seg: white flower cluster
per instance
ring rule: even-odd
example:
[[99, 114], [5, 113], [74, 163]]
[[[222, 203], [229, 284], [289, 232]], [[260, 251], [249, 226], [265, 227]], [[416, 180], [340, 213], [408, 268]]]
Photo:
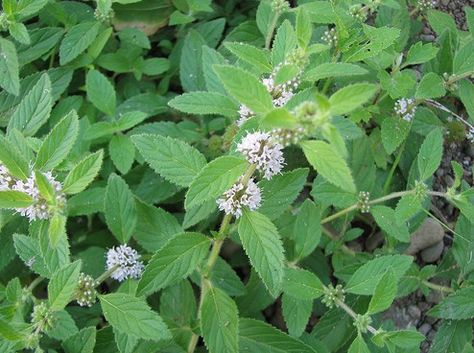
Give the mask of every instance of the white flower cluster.
[[470, 127], [468, 133], [466, 134], [466, 138], [472, 143], [474, 143], [474, 127]]
[[437, 1], [435, 0], [419, 0], [418, 3], [417, 7], [418, 7], [420, 11], [424, 11], [435, 8], [437, 4]]
[[331, 28], [331, 29], [325, 31], [321, 39], [329, 45], [329, 46], [334, 47], [337, 45], [338, 38], [337, 33], [335, 28]]
[[[16, 179], [10, 189], [13, 190], [22, 192], [30, 196], [33, 200], [33, 204], [27, 207], [15, 209], [17, 212], [26, 217], [31, 221], [47, 219], [51, 217], [51, 213], [47, 202], [41, 195], [38, 187], [36, 184], [36, 179], [34, 174], [31, 174], [25, 181]], [[65, 196], [62, 192], [62, 185], [53, 176], [51, 172], [42, 173], [54, 190], [56, 195], [56, 203], [61, 206], [65, 204]]]
[[106, 264], [107, 271], [117, 266], [117, 269], [112, 273], [111, 277], [121, 282], [122, 281], [128, 278], [136, 279], [140, 277], [143, 271], [144, 267], [143, 263], [140, 260], [141, 255], [139, 255], [137, 251], [126, 245], [121, 245], [114, 248], [109, 249], [107, 253]]
[[246, 186], [242, 183], [242, 176], [229, 190], [225, 191], [223, 195], [217, 202], [219, 210], [224, 211], [228, 215], [233, 215], [238, 219], [242, 214], [242, 207], [245, 206], [251, 210], [255, 210], [259, 208], [261, 203], [261, 193], [260, 189], [252, 179], [249, 180]]
[[10, 174], [8, 170], [4, 165], [0, 163], [0, 191], [5, 191], [9, 190], [11, 185], [13, 181], [13, 179]]
[[81, 273], [78, 282], [78, 286], [76, 290], [76, 299], [77, 303], [81, 306], [91, 307], [95, 303], [97, 294], [95, 287], [100, 284], [96, 282], [92, 276]]
[[412, 121], [416, 111], [416, 105], [414, 105], [414, 101], [415, 102], [413, 98], [401, 98], [395, 102], [394, 109], [395, 113], [405, 120], [409, 122]]
[[359, 194], [358, 207], [361, 211], [362, 213], [366, 213], [370, 212], [370, 193], [365, 191], [361, 191]]
[[241, 152], [246, 158], [249, 163], [256, 165], [257, 170], [261, 171], [265, 179], [269, 180], [272, 176], [281, 172], [284, 162], [282, 150], [283, 146], [272, 140], [270, 134], [258, 131], [257, 132], [249, 133], [245, 136], [237, 146], [237, 151]]
[[305, 136], [305, 131], [304, 127], [300, 126], [294, 129], [290, 129], [276, 128], [271, 131], [272, 136], [275, 141], [284, 147], [287, 147], [291, 145], [295, 145], [299, 143]]
[[[295, 78], [284, 83], [280, 84], [275, 84], [275, 75], [279, 70], [281, 66], [279, 64], [274, 70], [272, 74], [267, 78], [263, 78], [262, 81], [263, 85], [266, 87], [268, 92], [272, 95], [273, 99], [273, 107], [281, 107], [285, 105], [293, 96], [300, 83], [299, 79]], [[240, 127], [246, 121], [251, 117], [255, 115], [254, 112], [244, 105], [240, 105], [239, 112], [240, 117], [237, 121], [237, 125]]]

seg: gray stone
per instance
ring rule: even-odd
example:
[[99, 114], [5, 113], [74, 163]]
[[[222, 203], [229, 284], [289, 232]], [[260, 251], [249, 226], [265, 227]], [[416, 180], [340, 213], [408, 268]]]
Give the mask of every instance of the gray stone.
[[444, 248], [444, 244], [442, 240], [435, 244], [421, 251], [421, 257], [424, 262], [428, 263], [432, 263], [437, 261], [440, 257], [442, 253]]
[[425, 324], [421, 325], [419, 329], [418, 329], [420, 333], [424, 335], [425, 336], [427, 336], [429, 332], [430, 332], [432, 327], [431, 326], [431, 325], [427, 323], [423, 323]]
[[427, 218], [423, 223], [412, 235], [410, 244], [405, 253], [409, 255], [413, 255], [424, 249], [436, 244], [442, 240], [444, 236], [444, 228], [437, 222], [431, 218]]
[[421, 317], [421, 310], [415, 305], [410, 305], [407, 311], [410, 316], [418, 321]]
[[367, 251], [372, 251], [378, 247], [383, 243], [384, 239], [383, 234], [380, 232], [378, 232], [374, 234], [366, 239], [365, 243], [365, 247]]

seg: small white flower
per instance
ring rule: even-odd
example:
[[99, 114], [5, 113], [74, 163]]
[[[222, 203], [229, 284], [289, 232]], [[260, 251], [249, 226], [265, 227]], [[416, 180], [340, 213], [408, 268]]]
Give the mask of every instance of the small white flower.
[[139, 260], [141, 256], [137, 252], [137, 251], [126, 245], [121, 245], [114, 248], [109, 249], [107, 253], [106, 265], [107, 271], [117, 266], [119, 267], [112, 273], [111, 277], [121, 282], [122, 281], [128, 278], [136, 279], [140, 277], [143, 271], [144, 267], [143, 263]]
[[[24, 181], [18, 179], [12, 187], [12, 190], [23, 192], [30, 196], [33, 200], [33, 205], [23, 208], [17, 208], [16, 211], [27, 218], [31, 221], [47, 219], [51, 217], [51, 213], [46, 200], [40, 195], [40, 192], [36, 184], [36, 179], [34, 173]], [[56, 200], [58, 205], [62, 205], [65, 201], [65, 197], [62, 191], [62, 185], [53, 177], [51, 172], [42, 173], [53, 188], [56, 194]]]
[[8, 170], [4, 165], [0, 163], [0, 191], [5, 191], [10, 190], [10, 189], [13, 179], [10, 174]]
[[413, 119], [414, 116], [416, 111], [416, 107], [413, 102], [415, 102], [413, 98], [401, 98], [395, 102], [394, 109], [395, 113], [401, 117], [403, 119], [409, 122]]
[[281, 172], [284, 162], [282, 150], [283, 146], [272, 140], [270, 134], [258, 131], [257, 132], [249, 133], [245, 136], [237, 146], [237, 151], [241, 152], [246, 158], [249, 163], [256, 165], [256, 168], [264, 174], [264, 178], [269, 180], [272, 176]]
[[254, 114], [249, 108], [244, 105], [240, 105], [239, 111], [238, 112], [240, 116], [236, 123], [240, 127], [242, 126], [244, 122], [254, 115]]
[[242, 214], [242, 207], [245, 206], [253, 211], [259, 208], [261, 203], [261, 192], [259, 188], [252, 179], [248, 182], [246, 187], [243, 185], [241, 177], [230, 189], [224, 192], [223, 197], [217, 200], [219, 210], [224, 211], [228, 215], [233, 215], [238, 219]]
[[474, 127], [470, 127], [470, 128], [467, 134], [466, 133], [466, 138], [472, 143], [474, 143]]
[[338, 39], [336, 30], [335, 28], [331, 28], [331, 29], [325, 31], [322, 37], [320, 38], [324, 41], [330, 46], [336, 46], [337, 42]]

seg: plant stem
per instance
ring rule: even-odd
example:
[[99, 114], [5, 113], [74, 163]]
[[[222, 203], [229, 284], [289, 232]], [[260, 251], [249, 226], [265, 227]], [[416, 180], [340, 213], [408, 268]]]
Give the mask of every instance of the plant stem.
[[268, 32], [266, 36], [265, 43], [265, 49], [269, 49], [270, 47], [273, 36], [274, 31], [276, 27], [280, 15], [279, 13], [275, 13], [272, 19]]
[[95, 280], [98, 284], [102, 283], [104, 281], [112, 275], [120, 266], [121, 265], [117, 264], [115, 265], [106, 271]]
[[390, 170], [386, 180], [383, 188], [383, 192], [386, 194], [388, 191], [390, 187], [393, 176], [396, 169], [399, 163], [406, 144], [406, 138], [399, 150], [395, 160]]
[[431, 287], [431, 289], [446, 293], [453, 293], [454, 291], [452, 288], [440, 285], [425, 280], [421, 282], [430, 289]]
[[[331, 240], [336, 241], [337, 241], [341, 240], [328, 229], [326, 227], [322, 226], [321, 228], [322, 232], [328, 236]], [[344, 244], [341, 245], [341, 250], [345, 253], [352, 256], [355, 256], [356, 252], [348, 247]]]
[[324, 224], [329, 222], [335, 219], [352, 211], [357, 209], [358, 208], [358, 204], [354, 204], [354, 205], [348, 207], [340, 211], [321, 220], [321, 224]]
[[27, 287], [27, 291], [29, 292], [32, 292], [44, 279], [45, 278], [40, 276], [36, 278], [30, 283], [31, 284]]
[[187, 349], [187, 353], [193, 353], [197, 344], [199, 339], [199, 335], [193, 333], [189, 342], [188, 348]]
[[[341, 300], [337, 298], [335, 298], [334, 301], [336, 305], [342, 309], [350, 316], [355, 320], [357, 319], [357, 314], [346, 304]], [[370, 325], [368, 325], [367, 330], [373, 334], [376, 334], [377, 330], [373, 327]]]

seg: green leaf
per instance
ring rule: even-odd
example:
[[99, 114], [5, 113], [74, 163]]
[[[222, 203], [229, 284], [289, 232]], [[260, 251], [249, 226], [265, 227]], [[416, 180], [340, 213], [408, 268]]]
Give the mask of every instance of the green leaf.
[[219, 196], [233, 185], [240, 176], [244, 173], [248, 166], [248, 162], [244, 159], [232, 156], [224, 156], [217, 158], [206, 165], [193, 180], [186, 195], [185, 202], [185, 208], [188, 210], [209, 200], [217, 198]]
[[351, 277], [346, 286], [346, 291], [350, 293], [362, 295], [372, 295], [374, 292], [378, 284], [388, 268], [392, 268], [394, 276], [397, 280], [401, 278], [411, 265], [413, 261], [413, 257], [404, 255], [384, 255], [369, 261], [357, 269], [355, 273]]
[[446, 298], [439, 304], [432, 308], [428, 313], [431, 316], [446, 319], [459, 320], [466, 319], [470, 319], [474, 317], [474, 303], [472, 299], [474, 295], [474, 286], [458, 289], [456, 292], [450, 295]]
[[307, 178], [309, 170], [306, 168], [300, 168], [282, 174], [273, 176], [271, 180], [263, 180], [259, 182], [259, 186], [262, 190], [262, 197], [263, 201], [261, 206], [258, 211], [272, 220], [277, 219], [295, 200], [303, 188]]
[[141, 154], [154, 170], [166, 179], [178, 185], [188, 187], [193, 180], [206, 164], [206, 159], [200, 152], [193, 147], [183, 141], [169, 137], [154, 135], [134, 135], [131, 139]]
[[103, 313], [107, 321], [115, 328], [130, 335], [147, 340], [158, 341], [171, 339], [171, 334], [160, 316], [150, 308], [144, 300], [124, 293], [111, 293], [113, 294], [101, 295], [99, 297]]
[[3, 208], [9, 209], [16, 208], [22, 208], [27, 207], [33, 204], [33, 199], [28, 195], [24, 193], [19, 191], [8, 190], [6, 191], [0, 191], [0, 209]]
[[[405, 196], [401, 197], [397, 204], [395, 211], [395, 217], [396, 225], [393, 231], [387, 229], [386, 231], [389, 235], [390, 232], [400, 234], [402, 233], [397, 229], [417, 213], [422, 210], [422, 204], [419, 196], [410, 194]], [[393, 221], [389, 221], [389, 224], [393, 224]], [[391, 225], [387, 225], [384, 227], [387, 228]], [[404, 233], [404, 227], [402, 231]], [[387, 212], [391, 213], [390, 211]]]
[[276, 66], [284, 61], [287, 55], [294, 49], [295, 49], [298, 43], [296, 34], [291, 23], [286, 19], [280, 26], [277, 30], [272, 46], [272, 60], [273, 66]]
[[379, 205], [372, 207], [370, 211], [377, 223], [389, 236], [402, 242], [409, 242], [410, 236], [407, 225], [404, 223], [398, 223], [396, 215], [394, 210], [386, 206]]
[[474, 40], [471, 39], [468, 43], [464, 45], [461, 49], [457, 51], [454, 57], [453, 66], [453, 74], [458, 75], [462, 75], [474, 71]]
[[374, 84], [364, 83], [358, 83], [349, 85], [339, 90], [330, 97], [329, 101], [331, 105], [331, 112], [335, 115], [344, 115], [359, 107], [364, 104], [371, 99], [377, 90], [378, 86]]
[[23, 23], [19, 22], [11, 22], [8, 26], [9, 31], [12, 37], [20, 43], [25, 45], [29, 45], [31, 42], [30, 37], [28, 33], [28, 31], [26, 27]]
[[310, 255], [316, 248], [319, 243], [321, 236], [321, 227], [320, 223], [321, 219], [321, 209], [315, 205], [316, 204], [307, 198], [303, 203], [298, 214], [297, 215], [293, 230], [293, 236], [295, 252], [294, 250], [295, 260], [300, 260]]
[[272, 97], [266, 88], [256, 77], [241, 69], [236, 67], [223, 65], [217, 65], [213, 68], [231, 96], [246, 106], [252, 111], [258, 114], [268, 113], [273, 108]]
[[359, 334], [354, 340], [349, 348], [348, 353], [370, 353], [370, 351], [367, 345], [361, 335]]
[[420, 41], [412, 45], [409, 50], [406, 58], [405, 62], [402, 67], [411, 65], [420, 64], [427, 62], [436, 57], [439, 50], [440, 49], [436, 47], [431, 43], [424, 44]]
[[55, 126], [43, 141], [38, 152], [35, 164], [35, 168], [44, 171], [50, 171], [60, 164], [68, 155], [74, 144], [78, 134], [79, 126], [77, 115], [75, 111], [72, 111], [67, 115], [58, 123]]
[[233, 300], [224, 292], [217, 288], [210, 286], [205, 291], [201, 311], [201, 319], [200, 319], [202, 335], [205, 343], [210, 353], [239, 353], [238, 342], [238, 312], [237, 307]]
[[422, 79], [419, 84], [415, 94], [415, 98], [419, 99], [438, 98], [444, 96], [446, 92], [443, 79], [435, 73], [429, 73], [424, 75]]
[[157, 251], [147, 265], [139, 283], [137, 291], [138, 295], [149, 295], [190, 275], [204, 258], [207, 255], [210, 243], [210, 239], [203, 235], [198, 233], [182, 233], [174, 237], [161, 249]]
[[315, 353], [319, 352], [299, 340], [288, 335], [264, 322], [251, 319], [245, 319], [241, 318], [239, 321], [239, 346], [240, 352], [257, 353]]
[[428, 134], [420, 148], [417, 159], [417, 162], [420, 179], [424, 181], [434, 174], [440, 165], [443, 152], [443, 143], [444, 141], [442, 132], [438, 129], [434, 129], [433, 131]]
[[67, 194], [71, 195], [76, 194], [84, 190], [94, 179], [97, 175], [100, 170], [102, 165], [103, 155], [103, 149], [98, 151], [90, 154], [83, 159], [76, 165], [73, 168], [69, 173], [64, 181], [62, 191]]
[[279, 294], [283, 282], [284, 262], [284, 252], [281, 240], [276, 227], [267, 217], [257, 212], [251, 212], [245, 209], [238, 225], [238, 232], [244, 249], [249, 258], [252, 265], [258, 273], [271, 294], [275, 297]]
[[116, 126], [118, 131], [124, 131], [129, 129], [139, 124], [149, 117], [150, 116], [146, 113], [139, 111], [128, 111], [121, 115], [120, 119], [116, 122]]
[[197, 310], [196, 298], [193, 287], [188, 280], [184, 280], [177, 283], [176, 285], [168, 287], [162, 291], [160, 298], [160, 313], [165, 320], [172, 320], [182, 327], [193, 323], [196, 318], [196, 308]]
[[47, 74], [43, 74], [38, 81], [21, 101], [10, 119], [8, 126], [8, 133], [14, 129], [21, 131], [26, 136], [33, 136], [48, 119], [51, 111], [53, 101], [51, 93], [51, 83]]
[[114, 135], [109, 143], [109, 150], [110, 156], [113, 162], [116, 167], [122, 174], [126, 174], [131, 168], [135, 158], [135, 147], [131, 140], [128, 136], [120, 135]]
[[408, 122], [400, 118], [391, 117], [387, 117], [382, 121], [381, 131], [382, 143], [386, 152], [391, 155], [396, 149], [407, 137], [410, 130], [411, 124]]
[[301, 143], [304, 153], [308, 161], [316, 170], [320, 174], [331, 183], [346, 191], [355, 193], [356, 189], [351, 172], [345, 161], [336, 153], [330, 145], [322, 141], [305, 141]]
[[309, 271], [303, 269], [285, 268], [284, 280], [283, 289], [285, 293], [297, 299], [304, 300], [313, 300], [323, 295], [324, 291], [324, 287], [322, 283], [316, 275]]
[[16, 49], [13, 43], [3, 38], [0, 38], [0, 51], [3, 55], [0, 61], [0, 86], [8, 92], [15, 96], [19, 95], [20, 91], [19, 68], [18, 59]]
[[204, 79], [201, 65], [202, 49], [205, 44], [206, 45], [205, 39], [195, 30], [191, 28], [185, 38], [181, 53], [179, 72], [180, 80], [184, 91], [201, 91], [205, 89]]
[[304, 79], [308, 81], [317, 81], [322, 79], [340, 77], [364, 75], [369, 72], [365, 69], [355, 64], [343, 63], [324, 63], [319, 65], [314, 68], [307, 71], [304, 75]]
[[268, 53], [263, 50], [251, 45], [243, 43], [233, 42], [227, 42], [223, 45], [233, 54], [243, 61], [247, 62], [249, 64], [260, 72], [263, 73], [271, 73], [272, 69], [269, 59]]
[[71, 27], [66, 34], [61, 43], [59, 49], [60, 65], [64, 65], [72, 61], [87, 49], [94, 41], [98, 33], [100, 26], [99, 22], [93, 21], [95, 22], [82, 22]]
[[54, 273], [48, 285], [48, 299], [50, 310], [56, 311], [64, 309], [71, 300], [77, 287], [81, 266], [81, 261], [78, 260], [61, 268]]
[[71, 336], [64, 341], [63, 346], [66, 353], [93, 353], [94, 348], [96, 341], [96, 327], [86, 327]]
[[453, 321], [447, 320], [442, 322], [441, 326], [438, 329], [431, 346], [430, 353], [462, 352], [465, 345], [468, 344], [472, 347], [473, 334], [472, 327], [472, 320], [459, 320]]
[[172, 99], [168, 104], [173, 108], [182, 112], [190, 114], [203, 115], [221, 115], [234, 118], [238, 115], [238, 106], [229, 98], [221, 94], [212, 92], [192, 92], [190, 93], [185, 93]]
[[17, 148], [6, 138], [0, 135], [0, 160], [2, 164], [6, 167], [11, 175], [21, 180], [27, 179], [30, 173], [28, 162]]
[[88, 72], [86, 78], [86, 84], [87, 96], [88, 100], [92, 102], [94, 106], [105, 114], [110, 116], [114, 115], [116, 104], [116, 95], [115, 90], [113, 86], [107, 78], [102, 73], [98, 71], [93, 69]]
[[105, 202], [104, 207], [106, 223], [108, 227], [117, 239], [123, 244], [128, 242], [135, 229], [137, 221], [137, 214], [134, 196], [127, 184], [121, 177], [115, 174], [111, 174], [108, 180], [105, 195]]
[[401, 348], [414, 348], [418, 349], [421, 342], [425, 340], [425, 336], [418, 332], [413, 330], [402, 330], [398, 331], [386, 332], [381, 332], [374, 335], [372, 339], [374, 343], [378, 344], [380, 346], [385, 343], [391, 344]]
[[313, 302], [310, 300], [300, 300], [286, 294], [283, 294], [282, 299], [282, 310], [284, 319], [290, 335], [294, 337], [300, 337], [304, 331], [306, 327], [310, 317], [312, 310], [313, 306]]
[[300, 7], [297, 13], [296, 20], [296, 35], [300, 47], [305, 48], [309, 45], [312, 36], [313, 30], [309, 14], [304, 9]]
[[370, 301], [369, 306], [367, 313], [372, 314], [384, 311], [390, 307], [397, 293], [397, 279], [394, 274], [392, 270], [388, 268], [384, 275], [380, 279], [380, 280], [375, 288], [374, 294]]

